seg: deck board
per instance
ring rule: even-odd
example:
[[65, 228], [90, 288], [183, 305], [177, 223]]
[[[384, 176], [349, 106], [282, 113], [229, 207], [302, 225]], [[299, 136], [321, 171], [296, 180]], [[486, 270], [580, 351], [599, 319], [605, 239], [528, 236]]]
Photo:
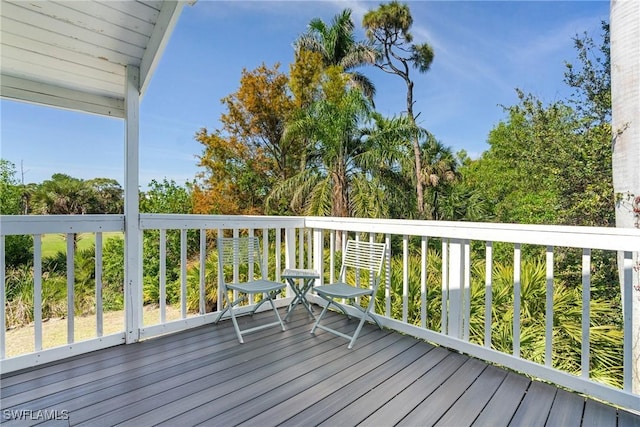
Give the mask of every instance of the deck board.
[[[448, 354], [446, 350], [436, 348], [432, 350], [420, 345], [411, 349], [422, 353], [419, 358], [410, 363], [399, 358], [392, 361], [380, 371], [373, 371], [346, 387], [341, 389], [341, 393], [334, 393], [315, 405], [301, 412], [298, 416], [291, 419], [289, 425], [299, 425], [297, 421], [303, 421], [305, 417], [312, 417], [327, 424], [347, 419], [354, 424], [361, 421], [371, 413], [372, 402], [376, 402], [375, 406], [380, 406], [399, 393], [422, 372], [425, 372]], [[407, 351], [407, 357], [414, 359], [413, 351]]]
[[[438, 388], [460, 368], [466, 361], [471, 360], [464, 356], [456, 353], [451, 353], [426, 373], [407, 385], [402, 391], [387, 402], [372, 414], [366, 418], [362, 425], [374, 426], [387, 425], [395, 425], [399, 422], [406, 416], [407, 412], [412, 410], [428, 396]], [[366, 415], [372, 411], [370, 409], [362, 415]], [[346, 422], [345, 418], [341, 419]]]
[[564, 390], [558, 390], [555, 398], [547, 421], [547, 425], [554, 426], [575, 427], [580, 426], [584, 410], [584, 399], [574, 393], [570, 393]]
[[585, 404], [583, 426], [592, 427], [615, 427], [617, 424], [615, 414], [616, 410], [614, 408], [595, 401], [587, 401]]
[[527, 390], [531, 382], [526, 377], [512, 373], [508, 373], [505, 379], [484, 408], [480, 413], [472, 425], [477, 427], [486, 426], [500, 427], [507, 426], [515, 413]]
[[402, 420], [399, 424], [403, 426], [426, 425], [434, 425], [443, 416], [483, 373], [487, 369], [487, 365], [479, 360], [475, 359], [468, 359], [455, 373], [442, 384], [437, 393], [432, 393], [409, 413]]
[[489, 365], [457, 401], [443, 415], [434, 425], [439, 426], [449, 426], [456, 425], [460, 427], [472, 425], [477, 415], [486, 405], [490, 399], [507, 376], [507, 371]]
[[[439, 349], [427, 348], [428, 344], [415, 342], [407, 337], [401, 344], [395, 343], [373, 357], [347, 369], [345, 373], [338, 376], [334, 376], [318, 384], [318, 387], [310, 388], [290, 400], [291, 405], [286, 402], [263, 414], [286, 426], [298, 426], [304, 424], [308, 420], [322, 421], [348, 406], [355, 405], [357, 401], [361, 401], [370, 406], [369, 399], [360, 399], [364, 394], [373, 393], [380, 389], [379, 385], [383, 383], [387, 384], [405, 375], [415, 375], [415, 369], [430, 358], [437, 359], [433, 354]], [[380, 401], [377, 397], [373, 396], [370, 401]], [[443, 358], [446, 351], [442, 350]]]
[[[127, 345], [118, 346], [1, 376], [1, 403], [3, 411], [38, 410], [68, 411], [69, 419], [64, 425], [110, 426], [115, 425], [143, 426], [150, 425], [291, 425], [350, 425], [377, 426], [404, 425], [478, 426], [541, 425], [639, 427], [640, 417], [527, 378], [523, 376], [401, 334], [366, 325], [352, 350], [347, 349], [347, 341], [321, 330], [310, 335], [311, 321], [302, 310], [296, 310], [288, 323], [286, 332], [274, 327], [246, 335], [244, 344], [238, 344], [231, 322], [204, 326]], [[357, 323], [338, 314], [331, 314], [328, 320], [335, 329], [350, 331]], [[3, 425], [36, 425], [43, 420], [9, 420], [3, 416]], [[265, 315], [240, 317], [241, 328], [261, 321]]]
[[526, 394], [514, 416], [510, 424], [512, 426], [522, 426], [541, 427], [545, 425], [553, 403], [557, 389], [547, 384], [536, 382], [532, 382]]

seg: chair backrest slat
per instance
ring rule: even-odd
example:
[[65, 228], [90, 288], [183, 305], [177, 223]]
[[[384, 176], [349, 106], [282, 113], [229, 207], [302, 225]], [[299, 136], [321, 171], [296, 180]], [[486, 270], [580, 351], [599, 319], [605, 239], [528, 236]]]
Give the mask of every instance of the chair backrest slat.
[[385, 255], [386, 247], [386, 243], [376, 243], [361, 241], [349, 240], [344, 251], [340, 277], [344, 279], [344, 274], [347, 267], [368, 270], [374, 272], [377, 279], [380, 276]]
[[256, 237], [241, 237], [237, 238], [218, 238], [218, 247], [220, 260], [223, 264], [252, 263], [256, 263], [261, 264], [260, 248], [259, 239]]

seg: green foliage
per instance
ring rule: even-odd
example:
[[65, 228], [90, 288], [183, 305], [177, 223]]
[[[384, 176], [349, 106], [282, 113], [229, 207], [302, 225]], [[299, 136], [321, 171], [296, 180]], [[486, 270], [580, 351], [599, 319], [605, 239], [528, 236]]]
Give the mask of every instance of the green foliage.
[[570, 102], [574, 105], [580, 116], [585, 119], [585, 125], [589, 127], [595, 127], [609, 123], [611, 118], [611, 89], [610, 56], [610, 31], [608, 22], [602, 21], [601, 26], [602, 31], [601, 38], [601, 45], [597, 46], [592, 37], [585, 32], [582, 36], [575, 36], [574, 43], [577, 53], [578, 66], [565, 61], [566, 68], [564, 82], [574, 89]]
[[[616, 387], [622, 387], [622, 331], [619, 321], [620, 309], [592, 292], [590, 304], [591, 378]], [[546, 316], [546, 264], [535, 256], [523, 259], [521, 267], [520, 353], [522, 358], [544, 364]], [[580, 284], [568, 286], [560, 279], [556, 278], [553, 291], [554, 317], [553, 325], [552, 363], [554, 367], [578, 375], [581, 369], [582, 291]], [[491, 329], [492, 348], [510, 355], [513, 351], [514, 285], [513, 263], [496, 261], [493, 266], [492, 279], [492, 315]], [[426, 322], [427, 329], [440, 331], [442, 302], [442, 265], [439, 250], [430, 248], [427, 253]], [[480, 345], [484, 344], [485, 318], [485, 270], [484, 259], [472, 262], [470, 318], [470, 341]], [[421, 269], [420, 255], [411, 246], [408, 264], [407, 321], [411, 324], [422, 325], [422, 296], [420, 287]], [[391, 301], [391, 318], [403, 319], [403, 262], [401, 256], [394, 256], [391, 261], [391, 282], [389, 290]], [[379, 289], [376, 300], [376, 312], [385, 314], [386, 302], [384, 282]]]
[[310, 22], [307, 32], [300, 37], [295, 43], [296, 54], [300, 56], [304, 50], [320, 54], [324, 67], [339, 67], [345, 74], [347, 80], [351, 86], [359, 89], [371, 101], [375, 93], [375, 86], [365, 75], [352, 70], [356, 68], [368, 64], [374, 64], [376, 57], [376, 51], [369, 45], [355, 40], [353, 23], [350, 9], [345, 9], [340, 13], [335, 15], [330, 25], [317, 18]]
[[[161, 183], [152, 179], [149, 185], [149, 189], [140, 195], [140, 212], [159, 213], [189, 214], [193, 212], [192, 207], [193, 200], [190, 188], [178, 186], [173, 180], [164, 179]], [[143, 234], [143, 295], [145, 302], [159, 303], [157, 288], [159, 283], [160, 265], [160, 230], [146, 230]], [[168, 286], [167, 301], [174, 301], [173, 283], [179, 279], [180, 269], [180, 230], [166, 230], [166, 278]], [[199, 231], [189, 230], [187, 234], [187, 244], [188, 250], [187, 257], [191, 257], [198, 247], [198, 240]], [[177, 290], [179, 296], [179, 284]]]
[[323, 57], [320, 53], [307, 50], [299, 50], [295, 52], [295, 59], [290, 68], [289, 86], [291, 90], [296, 108], [301, 109], [308, 108], [311, 103], [319, 98], [320, 94], [320, 83], [323, 75], [324, 67]]
[[[22, 213], [22, 203], [23, 189], [15, 177], [15, 165], [7, 160], [0, 159], [0, 215], [18, 215]], [[32, 263], [33, 244], [33, 240], [31, 236], [16, 235], [5, 237], [5, 262], [8, 268], [18, 267], [20, 265]]]
[[[434, 249], [427, 249], [427, 284], [425, 297], [427, 302], [426, 311], [426, 329], [440, 331], [441, 325], [442, 293], [441, 289], [442, 275], [442, 260], [438, 251]], [[421, 267], [421, 260], [415, 250], [411, 250], [408, 267], [408, 290], [406, 294], [407, 300], [407, 323], [415, 325], [421, 325], [422, 320]], [[403, 261], [401, 256], [394, 256], [391, 261], [391, 272], [389, 293], [391, 302], [391, 318], [402, 320], [404, 295], [403, 286]], [[386, 308], [384, 278], [383, 283], [378, 290], [376, 302], [376, 312], [385, 314]]]
[[0, 215], [19, 215], [22, 211], [22, 203], [21, 205], [22, 191], [21, 187], [15, 176], [16, 173], [14, 164], [4, 159], [0, 159]]
[[509, 116], [508, 120], [500, 123], [491, 132], [489, 138], [490, 147], [479, 160], [470, 164], [464, 172], [466, 182], [473, 186], [493, 205], [495, 218], [499, 222], [576, 225], [609, 226], [613, 221], [613, 209], [610, 141], [605, 141], [602, 134], [603, 128], [584, 129], [581, 120], [571, 108], [560, 101], [547, 106], [532, 96], [519, 92], [520, 104], [506, 109]]
[[21, 266], [22, 265], [31, 265], [33, 262], [33, 238], [29, 235], [13, 235], [5, 237], [5, 263], [8, 268]]
[[[243, 70], [238, 91], [222, 99], [226, 112], [219, 117], [223, 127], [210, 133], [204, 128], [197, 133], [196, 140], [205, 146], [198, 165], [206, 169], [198, 176], [203, 180], [194, 188], [195, 213], [238, 214], [264, 214], [264, 199], [277, 181], [288, 178], [299, 169], [303, 147], [303, 139], [283, 139], [285, 124], [292, 113], [295, 105], [288, 92], [288, 77], [279, 71], [279, 64], [269, 69], [264, 64], [254, 70]], [[284, 212], [282, 200], [273, 209], [279, 213]]]
[[[405, 83], [407, 88], [406, 97], [406, 109], [409, 120], [415, 127], [417, 115], [413, 111], [414, 103], [413, 95], [414, 87], [414, 82], [410, 74], [411, 67], [417, 69], [421, 74], [428, 71], [434, 58], [434, 51], [428, 43], [417, 45], [412, 43], [413, 37], [410, 31], [413, 21], [408, 5], [399, 3], [395, 0], [386, 4], [381, 4], [376, 10], [371, 10], [365, 14], [362, 23], [369, 41], [377, 51], [376, 60], [374, 65], [386, 73], [398, 75]], [[413, 150], [416, 200], [417, 214], [421, 217], [425, 217], [425, 202], [424, 187], [429, 184], [425, 181], [422, 173], [423, 165], [423, 158], [420, 141], [417, 134], [412, 139]]]
[[124, 211], [124, 191], [118, 182], [114, 179], [102, 178], [96, 178], [85, 181], [86, 185], [93, 191], [93, 201], [94, 205], [91, 208], [91, 213], [118, 214], [122, 214]]
[[148, 190], [140, 193], [140, 200], [139, 207], [141, 213], [159, 213], [188, 214], [193, 212], [191, 191], [188, 185], [184, 187], [178, 186], [174, 180], [167, 180], [166, 178], [161, 182], [151, 180]]
[[110, 238], [105, 240], [103, 250], [103, 306], [105, 311], [114, 310], [120, 310], [124, 308], [124, 240], [120, 238]]
[[[217, 251], [213, 251], [207, 257], [205, 263], [204, 281], [205, 293], [205, 306], [204, 308], [206, 313], [217, 311], [218, 287], [218, 256]], [[191, 312], [199, 312], [200, 308], [200, 274], [201, 268], [199, 263], [194, 263], [188, 268], [187, 275], [187, 310]]]
[[[344, 82], [339, 73], [328, 77], [325, 88], [330, 88], [327, 98], [316, 101], [294, 121], [290, 123], [286, 133], [289, 138], [304, 136], [309, 142], [306, 168], [297, 174], [275, 186], [267, 201], [278, 200], [285, 197], [291, 200], [291, 207], [294, 212], [304, 212], [309, 215], [328, 215], [343, 217], [352, 216], [354, 209], [352, 205], [359, 197], [353, 197], [353, 192], [359, 190], [352, 183], [362, 171], [357, 164], [358, 155], [367, 150], [366, 142], [361, 139], [360, 125], [367, 120], [371, 107], [360, 91], [351, 89], [345, 91]], [[365, 210], [364, 206], [360, 206], [355, 209]]]
[[94, 193], [91, 189], [83, 180], [60, 173], [52, 174], [51, 180], [46, 180], [38, 187], [34, 197], [34, 211], [41, 214], [83, 214], [92, 213], [92, 205]]

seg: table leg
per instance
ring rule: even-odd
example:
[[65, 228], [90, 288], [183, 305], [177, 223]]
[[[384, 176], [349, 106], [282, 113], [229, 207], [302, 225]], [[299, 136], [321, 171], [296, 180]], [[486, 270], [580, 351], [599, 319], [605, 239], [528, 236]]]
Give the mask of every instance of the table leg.
[[285, 316], [285, 320], [288, 320], [288, 318], [298, 304], [302, 304], [311, 316], [315, 319], [315, 314], [314, 316], [313, 311], [305, 297], [306, 294], [311, 287], [314, 279], [303, 279], [303, 283], [301, 287], [296, 286], [295, 279], [286, 278], [288, 282], [295, 294], [294, 298], [290, 304], [287, 310], [287, 315]]

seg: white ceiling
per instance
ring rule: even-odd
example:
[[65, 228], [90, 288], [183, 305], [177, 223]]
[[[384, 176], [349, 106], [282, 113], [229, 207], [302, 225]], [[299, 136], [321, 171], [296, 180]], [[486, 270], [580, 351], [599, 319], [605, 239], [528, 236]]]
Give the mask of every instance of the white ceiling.
[[140, 68], [141, 95], [147, 86], [184, 5], [182, 1], [88, 1], [0, 0], [0, 95], [5, 98], [117, 117], [124, 117], [125, 78], [125, 66], [132, 65]]

